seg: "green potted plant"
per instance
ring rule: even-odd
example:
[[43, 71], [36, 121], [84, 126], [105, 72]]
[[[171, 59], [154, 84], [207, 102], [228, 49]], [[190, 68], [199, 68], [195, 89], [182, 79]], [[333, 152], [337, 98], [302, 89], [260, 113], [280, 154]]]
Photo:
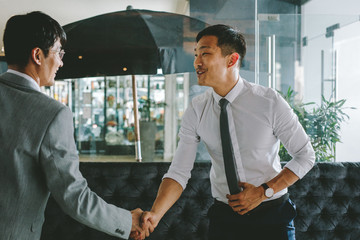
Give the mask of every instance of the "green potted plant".
[[[343, 106], [347, 100], [343, 99], [336, 101], [326, 100], [322, 95], [322, 103], [319, 107], [312, 102], [308, 103], [296, 102], [294, 98], [296, 94], [290, 87], [286, 94], [280, 93], [292, 108], [294, 112], [298, 117], [299, 121], [310, 138], [316, 157], [316, 161], [320, 162], [331, 161], [335, 161], [335, 150], [336, 143], [341, 142], [340, 137], [340, 133], [341, 123], [349, 119], [349, 116], [343, 111], [347, 108]], [[279, 154], [281, 161], [289, 161], [291, 158], [284, 146], [281, 143]], [[310, 111], [308, 110], [310, 105], [315, 105]], [[350, 109], [355, 109], [351, 107]]]

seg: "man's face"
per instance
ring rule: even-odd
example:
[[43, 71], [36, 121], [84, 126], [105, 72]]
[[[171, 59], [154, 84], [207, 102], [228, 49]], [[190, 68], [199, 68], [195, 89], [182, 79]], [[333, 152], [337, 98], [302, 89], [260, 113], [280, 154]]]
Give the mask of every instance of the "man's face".
[[54, 79], [59, 68], [63, 66], [63, 63], [59, 55], [61, 48], [62, 47], [59, 38], [50, 49], [48, 55], [42, 64], [41, 70], [39, 74], [40, 76], [40, 86], [53, 86], [54, 84]]
[[228, 56], [222, 57], [221, 48], [217, 46], [218, 40], [216, 36], [203, 36], [196, 45], [195, 52], [194, 66], [196, 71], [199, 85], [212, 87], [215, 89], [219, 87], [224, 84], [225, 79], [227, 70], [227, 66]]

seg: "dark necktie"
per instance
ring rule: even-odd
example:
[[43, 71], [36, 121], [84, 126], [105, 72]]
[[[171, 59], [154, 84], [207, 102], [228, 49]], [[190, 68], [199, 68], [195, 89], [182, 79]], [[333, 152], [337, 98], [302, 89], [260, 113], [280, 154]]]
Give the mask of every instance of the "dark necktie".
[[241, 191], [239, 186], [238, 185], [237, 177], [235, 167], [235, 161], [232, 144], [229, 131], [228, 119], [226, 107], [229, 102], [224, 98], [222, 98], [219, 103], [220, 103], [221, 110], [220, 117], [220, 124], [221, 140], [223, 152], [224, 163], [226, 176], [230, 192], [231, 195], [239, 193]]

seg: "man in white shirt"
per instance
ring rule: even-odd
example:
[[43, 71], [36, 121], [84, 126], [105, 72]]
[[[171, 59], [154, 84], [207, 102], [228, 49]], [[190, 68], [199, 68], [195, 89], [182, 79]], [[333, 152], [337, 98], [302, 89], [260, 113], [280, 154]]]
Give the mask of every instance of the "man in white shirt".
[[[295, 239], [295, 233], [293, 221], [296, 215], [295, 206], [288, 197], [287, 188], [305, 175], [313, 166], [315, 159], [314, 152], [309, 139], [292, 110], [286, 102], [277, 92], [272, 89], [250, 83], [242, 79], [239, 74], [241, 62], [246, 52], [246, 46], [244, 38], [238, 31], [224, 25], [213, 25], [198, 33], [194, 64], [197, 74], [199, 85], [212, 87], [203, 94], [193, 99], [183, 117], [181, 128], [179, 133], [180, 139], [173, 161], [160, 186], [157, 197], [151, 210], [143, 214], [142, 221], [152, 231], [166, 212], [177, 200], [185, 188], [195, 161], [197, 145], [202, 139], [211, 157], [212, 166], [210, 172], [211, 190], [216, 203], [209, 209], [208, 215], [210, 220], [209, 233], [209, 239], [289, 239]], [[235, 170], [241, 192], [230, 195], [227, 179], [224, 168], [224, 161], [219, 121], [220, 111], [219, 101], [224, 98], [228, 101], [227, 111], [229, 130], [234, 159]], [[278, 153], [281, 141], [293, 157], [282, 170]]]

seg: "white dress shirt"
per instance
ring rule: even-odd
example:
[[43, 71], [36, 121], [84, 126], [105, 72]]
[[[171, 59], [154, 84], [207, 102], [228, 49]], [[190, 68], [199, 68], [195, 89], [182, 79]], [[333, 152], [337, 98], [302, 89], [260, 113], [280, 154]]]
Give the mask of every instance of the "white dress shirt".
[[31, 85], [32, 85], [34, 89], [39, 90], [37, 91], [41, 92], [41, 88], [40, 87], [35, 80], [28, 75], [15, 70], [9, 69], [8, 68], [7, 72], [20, 76], [24, 78], [29, 81]]
[[[309, 139], [291, 108], [283, 98], [273, 89], [250, 83], [240, 77], [238, 82], [225, 97], [229, 102], [227, 109], [231, 139], [233, 146], [236, 168], [239, 181], [246, 182], [258, 186], [272, 179], [282, 170], [278, 153], [281, 141], [293, 158], [285, 166], [301, 178], [312, 168], [315, 160], [315, 155]], [[224, 167], [219, 123], [220, 109], [219, 102], [222, 97], [211, 88], [204, 93], [194, 98], [184, 114], [179, 134], [180, 140], [172, 163], [164, 178], [171, 178], [177, 181], [185, 190], [196, 157], [197, 145], [202, 139], [211, 157], [212, 166], [210, 172], [211, 189], [213, 197], [227, 204], [226, 196], [229, 192]], [[271, 199], [275, 199], [286, 193], [288, 189], [284, 189], [274, 195]]]

